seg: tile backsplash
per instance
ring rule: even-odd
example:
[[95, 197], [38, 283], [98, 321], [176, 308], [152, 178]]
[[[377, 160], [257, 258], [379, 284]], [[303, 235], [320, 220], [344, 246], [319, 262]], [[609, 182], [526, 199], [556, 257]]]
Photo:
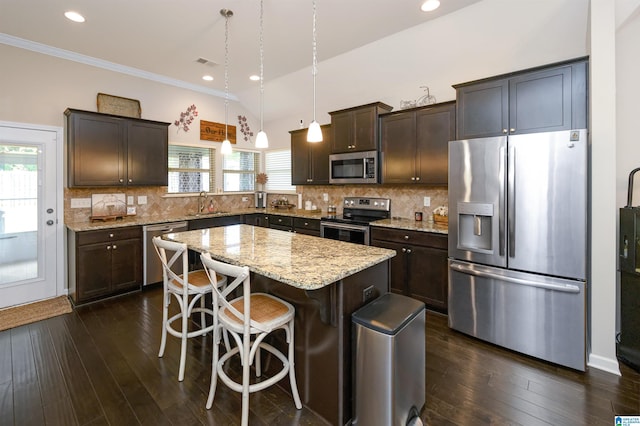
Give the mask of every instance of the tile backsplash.
[[[446, 187], [420, 187], [411, 185], [327, 185], [325, 186], [299, 186], [298, 191], [302, 196], [302, 206], [308, 199], [325, 213], [329, 205], [336, 205], [338, 214], [342, 212], [342, 201], [344, 197], [353, 196], [391, 198], [391, 217], [414, 218], [414, 212], [420, 211], [428, 218], [437, 206], [447, 205], [448, 192]], [[197, 213], [199, 200], [197, 196], [166, 196], [167, 187], [139, 187], [132, 188], [108, 187], [82, 189], [74, 188], [64, 188], [65, 223], [89, 222], [91, 214], [91, 208], [71, 208], [71, 199], [90, 199], [92, 194], [105, 193], [124, 193], [128, 198], [133, 197], [133, 203], [138, 217], [146, 218], [166, 216], [170, 218], [188, 213]], [[228, 210], [242, 208], [250, 208], [254, 206], [254, 194], [212, 194], [207, 196], [206, 205], [212, 202], [216, 210]], [[269, 193], [267, 199], [268, 204], [275, 198], [286, 197], [290, 204], [298, 204], [298, 194], [277, 194]], [[430, 207], [423, 207], [424, 197], [430, 197]], [[146, 204], [138, 204], [140, 197], [146, 197]], [[324, 202], [324, 194], [328, 195], [328, 201]]]

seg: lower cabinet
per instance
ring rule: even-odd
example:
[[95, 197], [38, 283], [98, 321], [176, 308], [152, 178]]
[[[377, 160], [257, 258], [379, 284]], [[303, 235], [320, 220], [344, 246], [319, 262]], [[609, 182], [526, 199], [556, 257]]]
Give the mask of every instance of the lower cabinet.
[[269, 215], [269, 228], [275, 229], [293, 232], [293, 217], [289, 216], [273, 215]]
[[249, 214], [245, 215], [244, 223], [250, 225], [269, 228], [269, 215], [261, 213], [255, 213], [253, 214]]
[[411, 297], [424, 302], [428, 308], [445, 314], [447, 310], [448, 276], [447, 255], [448, 237], [445, 235], [425, 232], [371, 227], [371, 245], [395, 250], [398, 254], [391, 259], [390, 282], [391, 291]]
[[195, 230], [216, 227], [239, 224], [245, 223], [244, 222], [242, 215], [234, 215], [232, 216], [225, 216], [204, 218], [189, 220], [189, 224], [188, 226], [189, 230]]
[[293, 224], [294, 232], [309, 235], [320, 237], [320, 220], [316, 219], [310, 219], [306, 218], [294, 217], [293, 220]]
[[74, 304], [81, 304], [128, 291], [140, 289], [142, 282], [142, 232], [139, 226], [101, 230], [76, 232], [68, 230], [69, 264], [69, 291]]

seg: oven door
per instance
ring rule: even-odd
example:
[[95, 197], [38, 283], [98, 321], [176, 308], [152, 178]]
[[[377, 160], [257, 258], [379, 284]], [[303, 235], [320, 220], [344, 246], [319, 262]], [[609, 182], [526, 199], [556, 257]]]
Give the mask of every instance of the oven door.
[[320, 227], [321, 237], [331, 239], [366, 245], [370, 245], [370, 237], [369, 226], [363, 225], [349, 224], [334, 222], [326, 222], [322, 221]]

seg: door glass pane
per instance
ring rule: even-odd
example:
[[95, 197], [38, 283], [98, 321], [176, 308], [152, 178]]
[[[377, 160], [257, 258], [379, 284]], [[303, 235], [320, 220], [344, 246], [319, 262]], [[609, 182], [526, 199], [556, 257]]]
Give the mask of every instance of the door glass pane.
[[38, 277], [37, 247], [38, 231], [38, 148], [34, 146], [24, 145], [0, 144], [0, 285], [31, 279]]

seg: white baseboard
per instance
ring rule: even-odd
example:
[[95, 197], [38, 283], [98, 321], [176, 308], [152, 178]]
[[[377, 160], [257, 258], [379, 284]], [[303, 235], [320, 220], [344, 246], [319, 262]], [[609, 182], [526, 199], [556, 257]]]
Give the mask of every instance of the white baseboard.
[[600, 356], [599, 355], [589, 354], [587, 366], [611, 373], [616, 375], [621, 376], [619, 365], [617, 359], [613, 359]]

